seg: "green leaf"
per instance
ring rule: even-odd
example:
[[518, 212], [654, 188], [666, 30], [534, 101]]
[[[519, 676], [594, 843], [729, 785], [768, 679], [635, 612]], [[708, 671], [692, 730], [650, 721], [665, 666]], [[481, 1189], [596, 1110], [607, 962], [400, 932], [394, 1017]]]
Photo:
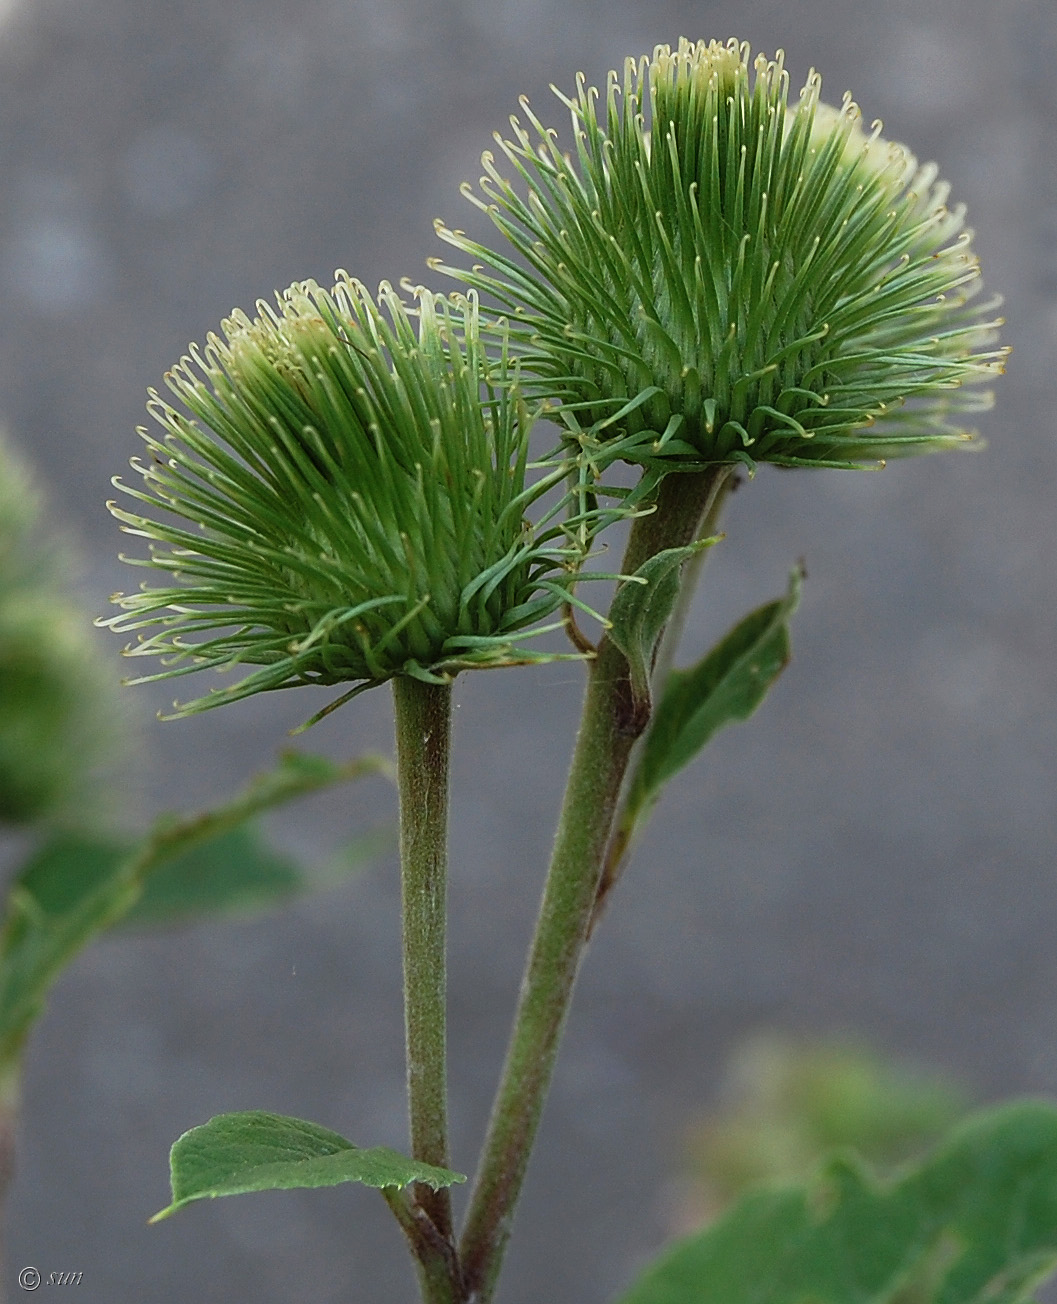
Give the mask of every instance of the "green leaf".
[[195, 1200], [267, 1190], [322, 1187], [354, 1182], [377, 1188], [402, 1187], [414, 1182], [424, 1183], [436, 1190], [465, 1180], [464, 1176], [440, 1167], [418, 1162], [385, 1147], [361, 1149], [334, 1132], [310, 1122], [261, 1110], [223, 1114], [183, 1134], [173, 1145], [170, 1156], [172, 1203], [149, 1220], [155, 1223]]
[[[387, 770], [388, 760], [370, 757], [343, 765], [318, 757], [287, 753], [276, 768], [254, 778], [243, 793], [214, 810], [189, 818], [162, 817], [141, 842], [123, 842], [60, 835], [42, 847], [16, 877], [8, 894], [0, 941], [0, 1074], [11, 1072], [30, 1027], [42, 1009], [47, 993], [67, 964], [98, 934], [127, 917], [156, 873], [166, 876], [151, 907], [149, 896], [144, 909], [157, 915], [161, 901], [180, 902], [185, 913], [203, 913], [211, 904], [230, 908], [236, 896], [246, 902], [254, 879], [257, 900], [277, 891], [281, 879], [288, 882], [291, 869], [267, 853], [245, 823], [253, 815], [314, 791], [370, 773]], [[222, 864], [227, 881], [213, 880], [209, 872]]]
[[807, 1185], [751, 1192], [713, 1226], [671, 1247], [618, 1302], [628, 1304], [1022, 1304], [1057, 1265], [1057, 1107], [1027, 1101], [984, 1112], [956, 1128], [933, 1154], [894, 1185], [882, 1186], [850, 1158], [832, 1161]]
[[276, 904], [299, 892], [305, 878], [298, 865], [268, 849], [256, 827], [248, 824], [223, 833], [165, 861], [146, 877], [141, 895], [124, 920], [127, 925], [136, 926], [185, 922], [198, 916], [243, 913]]
[[305, 867], [269, 848], [255, 823], [248, 823], [196, 845], [180, 855], [164, 861], [145, 876], [142, 893], [122, 921], [123, 926], [134, 928], [191, 923], [200, 919], [241, 918], [278, 907], [313, 890], [331, 885], [387, 848], [394, 838], [388, 829], [350, 842], [333, 862], [321, 870]]
[[143, 844], [143, 853], [153, 865], [182, 854], [198, 843], [210, 840], [241, 825], [252, 816], [308, 794], [374, 773], [392, 774], [392, 762], [386, 757], [368, 756], [350, 762], [338, 763], [322, 757], [289, 751], [282, 754], [276, 767], [253, 777], [243, 792], [217, 808], [193, 817], [162, 816]]
[[0, 1071], [10, 1072], [28, 1029], [42, 1009], [47, 992], [59, 974], [90, 939], [122, 917], [139, 891], [127, 845], [62, 835], [47, 844], [34, 855], [10, 887], [0, 943]]
[[651, 557], [619, 586], [607, 618], [610, 624], [608, 637], [620, 650], [628, 661], [634, 711], [637, 717], [648, 718], [651, 707], [650, 678], [657, 642], [671, 614], [679, 586], [679, 572], [683, 563], [696, 552], [717, 542], [717, 538], [707, 538], [686, 546], [664, 550]]
[[700, 752], [716, 732], [726, 724], [746, 719], [756, 710], [790, 658], [788, 622], [799, 602], [801, 571], [793, 571], [787, 596], [758, 608], [735, 626], [696, 666], [670, 674], [653, 716], [629, 794], [625, 825], [630, 832], [649, 812], [665, 784]]

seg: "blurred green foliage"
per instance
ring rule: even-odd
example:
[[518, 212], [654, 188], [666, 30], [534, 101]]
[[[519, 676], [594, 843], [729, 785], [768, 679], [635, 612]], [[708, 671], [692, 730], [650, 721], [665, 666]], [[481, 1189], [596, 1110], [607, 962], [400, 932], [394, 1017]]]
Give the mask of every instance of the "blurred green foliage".
[[845, 1041], [805, 1041], [768, 1032], [745, 1040], [733, 1055], [721, 1091], [721, 1104], [715, 1113], [694, 1128], [689, 1139], [691, 1174], [706, 1216], [715, 1215], [756, 1183], [802, 1179], [834, 1150], [854, 1150], [881, 1174], [921, 1154], [971, 1107], [966, 1093], [951, 1081], [892, 1062], [863, 1045]]
[[854, 1155], [834, 1155], [803, 1180], [755, 1186], [709, 1226], [675, 1242], [647, 1266], [617, 1304], [1030, 1304], [1035, 1290], [1057, 1269], [1057, 1107], [1044, 1101], [1023, 1101], [979, 1111], [951, 1128], [921, 1161], [903, 1167], [898, 1177], [882, 1180]]
[[91, 823], [103, 800], [103, 778], [126, 743], [114, 675], [108, 668], [88, 617], [69, 592], [77, 568], [69, 548], [41, 526], [41, 499], [24, 464], [0, 436], [0, 823], [21, 826], [42, 822]]

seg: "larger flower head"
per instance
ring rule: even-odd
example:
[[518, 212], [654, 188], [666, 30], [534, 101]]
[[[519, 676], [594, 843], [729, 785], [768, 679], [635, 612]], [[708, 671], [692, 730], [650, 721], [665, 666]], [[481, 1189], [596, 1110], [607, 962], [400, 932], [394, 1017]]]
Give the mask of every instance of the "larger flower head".
[[179, 709], [188, 712], [263, 691], [306, 683], [372, 685], [402, 673], [436, 682], [464, 668], [526, 659], [518, 638], [567, 599], [576, 557], [563, 530], [532, 528], [525, 508], [561, 476], [560, 470], [526, 483], [529, 416], [505, 356], [489, 360], [480, 344], [475, 300], [448, 302], [420, 290], [416, 322], [388, 286], [377, 303], [360, 284], [342, 275], [331, 293], [310, 282], [294, 285], [255, 318], [237, 312], [166, 377], [185, 412], [153, 393], [149, 407], [163, 434], [142, 432], [150, 457], [136, 467], [143, 487], [118, 486], [147, 507], [146, 515], [110, 505], [127, 532], [152, 540], [150, 556], [132, 563], [170, 573], [177, 583], [115, 597], [124, 612], [106, 622], [121, 631], [154, 629], [128, 651], [170, 654], [166, 669], [145, 679], [183, 674], [201, 667], [256, 666], [243, 680]]
[[819, 103], [820, 79], [813, 72], [792, 109], [782, 59], [749, 61], [748, 45], [682, 42], [626, 64], [622, 84], [610, 73], [603, 110], [581, 77], [575, 99], [563, 98], [571, 113], [576, 153], [571, 157], [523, 101], [531, 131], [512, 118], [513, 140], [496, 138], [518, 180], [508, 181], [489, 154], [484, 155], [483, 200], [464, 188], [514, 246], [512, 257], [438, 224], [439, 235], [484, 265], [443, 269], [482, 290], [514, 313], [527, 371], [601, 437], [610, 454], [640, 461], [757, 462], [845, 466], [949, 446], [971, 437], [963, 418], [990, 401], [976, 386], [999, 372], [1006, 351], [994, 348], [994, 305], [975, 302], [980, 275], [961, 207], [947, 207], [948, 186], [904, 149], [863, 130], [859, 110], [848, 97], [838, 110]]

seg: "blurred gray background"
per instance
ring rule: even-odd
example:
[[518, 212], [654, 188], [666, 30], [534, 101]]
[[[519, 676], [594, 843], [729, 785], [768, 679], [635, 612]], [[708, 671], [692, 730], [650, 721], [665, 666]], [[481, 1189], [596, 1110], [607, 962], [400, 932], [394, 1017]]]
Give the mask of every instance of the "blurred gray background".
[[[547, 84], [569, 89], [581, 68], [592, 82], [662, 40], [739, 36], [768, 53], [784, 47], [795, 89], [815, 65], [831, 102], [850, 88], [869, 118], [940, 166], [968, 207], [989, 288], [1004, 293], [1014, 356], [985, 426], [989, 450], [893, 465], [881, 473], [764, 471], [734, 499], [687, 634], [686, 653], [698, 653], [747, 608], [780, 592], [797, 557], [809, 568], [792, 664], [753, 724], [729, 731], [672, 788], [591, 949], [509, 1255], [504, 1304], [603, 1304], [669, 1233], [684, 1130], [709, 1103], [730, 1046], [754, 1029], [857, 1034], [884, 1051], [957, 1074], [980, 1099], [1057, 1091], [1057, 757], [1055, 341], [1057, 337], [1057, 10], [1051, 0], [772, 0], [756, 3], [602, 0], [5, 0], [0, 7], [0, 419], [48, 487], [56, 527], [80, 541], [90, 611], [136, 580], [114, 560], [121, 541], [102, 504], [136, 446], [146, 386], [229, 311], [296, 280], [346, 267], [366, 281], [425, 277], [435, 215], [468, 226], [474, 214], [457, 192], [524, 91], [555, 125], [566, 121]], [[269, 919], [98, 943], [63, 979], [32, 1042], [9, 1231], [8, 1289], [20, 1265], [83, 1271], [78, 1301], [409, 1301], [414, 1291], [400, 1238], [377, 1195], [348, 1187], [205, 1203], [154, 1229], [145, 1222], [167, 1199], [166, 1150], [179, 1132], [219, 1111], [257, 1106], [313, 1118], [365, 1144], [404, 1145], [396, 867], [390, 858], [340, 888]], [[461, 678], [457, 690], [451, 955], [454, 1164], [472, 1166], [500, 1061], [569, 752], [582, 675], [574, 665]], [[125, 824], [215, 800], [287, 744], [286, 732], [326, 702], [309, 691], [265, 697], [187, 722], [155, 722], [172, 690], [128, 689], [124, 701], [141, 740], [121, 783]], [[287, 812], [274, 834], [302, 856], [323, 858], [351, 832], [392, 819], [394, 798], [381, 780]], [[339, 757], [391, 747], [388, 694], [379, 690], [328, 719], [301, 743]]]

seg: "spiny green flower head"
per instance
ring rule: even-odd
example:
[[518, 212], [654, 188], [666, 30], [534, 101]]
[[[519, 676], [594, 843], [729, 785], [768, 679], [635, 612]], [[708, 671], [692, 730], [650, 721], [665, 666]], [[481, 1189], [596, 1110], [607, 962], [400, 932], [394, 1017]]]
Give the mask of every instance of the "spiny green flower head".
[[682, 42], [626, 64], [622, 84], [610, 73], [603, 107], [581, 76], [575, 98], [558, 95], [571, 111], [575, 155], [522, 103], [531, 131], [512, 118], [513, 140], [495, 137], [518, 181], [504, 177], [491, 154], [483, 155], [482, 198], [463, 188], [514, 246], [512, 255], [486, 247], [438, 223], [440, 237], [480, 261], [471, 269], [434, 265], [481, 290], [512, 313], [526, 371], [535, 372], [541, 389], [564, 402], [567, 424], [589, 426], [610, 460], [850, 466], [957, 445], [972, 438], [964, 417], [989, 405], [991, 395], [978, 387], [1000, 372], [1007, 350], [995, 347], [995, 302], [979, 302], [980, 275], [961, 206], [948, 207], [948, 186], [903, 148], [863, 129], [860, 111], [847, 96], [838, 110], [820, 103], [820, 78], [813, 72], [792, 108], [782, 58], [750, 60], [747, 44]]
[[293, 285], [253, 319], [238, 311], [165, 378], [186, 413], [152, 391], [148, 408], [163, 434], [140, 430], [150, 457], [132, 464], [143, 485], [117, 487], [146, 507], [135, 513], [110, 505], [126, 532], [150, 540], [150, 557], [126, 561], [170, 574], [175, 583], [114, 597], [124, 612], [104, 622], [121, 631], [144, 631], [128, 653], [167, 656], [165, 669], [133, 683], [185, 674], [200, 668], [257, 667], [237, 683], [177, 708], [184, 715], [261, 691], [299, 685], [353, 683], [355, 692], [400, 674], [445, 683], [459, 669], [537, 659], [519, 646], [519, 636], [566, 602], [578, 557], [564, 527], [532, 529], [525, 509], [564, 475], [561, 469], [527, 483], [530, 417], [505, 354], [490, 361], [480, 343], [476, 299], [446, 300], [418, 290], [417, 322], [391, 288], [383, 284], [378, 302], [357, 282], [342, 274], [330, 293], [311, 281]]

